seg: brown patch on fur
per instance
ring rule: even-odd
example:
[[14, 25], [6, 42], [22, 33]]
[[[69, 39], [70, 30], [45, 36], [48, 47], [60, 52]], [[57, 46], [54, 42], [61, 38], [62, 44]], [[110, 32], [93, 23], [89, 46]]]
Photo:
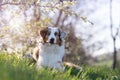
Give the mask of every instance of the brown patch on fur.
[[39, 57], [39, 48], [37, 47], [36, 46], [33, 50], [33, 57], [35, 61], [37, 61]]
[[47, 42], [48, 37], [47, 33], [48, 35], [48, 28], [45, 28], [41, 30], [40, 33], [41, 36], [45, 44], [46, 40]]
[[58, 36], [57, 41], [57, 43], [60, 47], [62, 45], [62, 41]]
[[57, 43], [60, 47], [62, 45], [62, 41], [60, 37], [61, 35], [61, 33], [59, 29], [59, 34], [57, 38]]

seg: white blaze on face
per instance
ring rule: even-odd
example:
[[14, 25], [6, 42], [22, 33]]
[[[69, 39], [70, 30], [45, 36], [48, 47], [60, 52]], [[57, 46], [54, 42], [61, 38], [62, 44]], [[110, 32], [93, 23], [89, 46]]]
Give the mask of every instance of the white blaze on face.
[[56, 42], [57, 44], [57, 39], [55, 33], [60, 31], [58, 31], [58, 28], [53, 28], [49, 27], [48, 31], [49, 31], [48, 39], [47, 42], [55, 44]]

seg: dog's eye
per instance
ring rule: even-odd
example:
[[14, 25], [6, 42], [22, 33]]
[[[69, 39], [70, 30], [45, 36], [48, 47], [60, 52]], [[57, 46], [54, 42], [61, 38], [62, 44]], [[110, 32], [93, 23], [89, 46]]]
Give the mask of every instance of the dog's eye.
[[47, 35], [50, 35], [50, 32], [48, 32]]
[[58, 33], [56, 32], [53, 34], [56, 36], [58, 36]]

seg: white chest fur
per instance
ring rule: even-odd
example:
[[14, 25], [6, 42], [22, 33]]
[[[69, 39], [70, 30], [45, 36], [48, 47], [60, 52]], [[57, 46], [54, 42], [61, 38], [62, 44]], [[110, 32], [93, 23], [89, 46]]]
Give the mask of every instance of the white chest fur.
[[38, 61], [37, 62], [37, 68], [40, 68], [46, 66], [44, 67], [56, 68], [57, 69], [61, 69], [62, 67], [61, 63], [59, 62], [62, 62], [62, 58], [63, 58], [65, 52], [64, 47], [64, 45], [60, 46], [55, 44], [54, 45], [46, 44], [43, 45], [42, 43], [39, 47], [40, 48]]

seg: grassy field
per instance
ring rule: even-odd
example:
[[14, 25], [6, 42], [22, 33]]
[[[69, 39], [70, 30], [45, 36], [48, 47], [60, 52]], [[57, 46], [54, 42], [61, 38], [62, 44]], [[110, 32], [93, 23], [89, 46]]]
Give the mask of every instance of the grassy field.
[[83, 66], [82, 65], [82, 70], [78, 70], [71, 68], [67, 69], [67, 67], [64, 72], [61, 72], [56, 70], [52, 70], [47, 68], [39, 70], [39, 71], [35, 69], [35, 65], [31, 65], [31, 66], [28, 65], [29, 61], [29, 60], [18, 59], [15, 55], [9, 55], [0, 53], [0, 80], [120, 80], [120, 69], [113, 70], [104, 66], [99, 67], [93, 66], [95, 67]]

